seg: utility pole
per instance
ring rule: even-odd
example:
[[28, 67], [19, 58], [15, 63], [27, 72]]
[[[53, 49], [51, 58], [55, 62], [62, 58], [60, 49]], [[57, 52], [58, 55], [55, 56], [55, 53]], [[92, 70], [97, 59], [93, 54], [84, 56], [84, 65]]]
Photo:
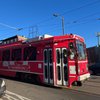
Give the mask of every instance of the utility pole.
[[97, 32], [98, 43], [98, 47], [100, 47], [100, 32]]
[[38, 26], [30, 26], [29, 29], [29, 38], [32, 38], [38, 36]]
[[62, 32], [64, 36], [64, 17], [62, 15]]

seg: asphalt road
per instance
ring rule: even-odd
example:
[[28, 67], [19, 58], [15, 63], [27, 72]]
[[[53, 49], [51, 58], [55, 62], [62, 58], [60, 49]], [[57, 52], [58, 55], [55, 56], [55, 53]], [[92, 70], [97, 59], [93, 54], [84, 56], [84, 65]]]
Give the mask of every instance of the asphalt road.
[[100, 100], [100, 95], [95, 93], [95, 94], [90, 92], [82, 91], [78, 91], [78, 90], [73, 88], [71, 89], [53, 88], [55, 87], [42, 86], [29, 83], [21, 82], [9, 79], [5, 79], [7, 87], [7, 90], [5, 96], [3, 96], [0, 100]]

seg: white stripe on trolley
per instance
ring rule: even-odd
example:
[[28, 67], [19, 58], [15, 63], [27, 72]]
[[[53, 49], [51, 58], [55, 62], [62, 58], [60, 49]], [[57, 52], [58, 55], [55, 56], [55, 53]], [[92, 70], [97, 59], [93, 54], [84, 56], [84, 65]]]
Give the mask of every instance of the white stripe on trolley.
[[78, 61], [78, 63], [87, 63], [87, 59], [86, 61]]
[[71, 63], [75, 63], [75, 61], [68, 61]]
[[[78, 61], [78, 63], [87, 63], [87, 59], [86, 61]], [[75, 61], [68, 61], [71, 63], [75, 63]]]
[[77, 77], [75, 76], [68, 76], [71, 77]]

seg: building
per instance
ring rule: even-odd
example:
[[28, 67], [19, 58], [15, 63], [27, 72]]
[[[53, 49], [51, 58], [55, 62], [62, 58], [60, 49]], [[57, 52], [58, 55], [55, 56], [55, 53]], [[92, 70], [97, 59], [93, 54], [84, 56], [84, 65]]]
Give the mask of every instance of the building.
[[87, 48], [88, 61], [89, 65], [90, 66], [96, 63], [100, 63], [100, 47], [95, 46], [93, 47]]

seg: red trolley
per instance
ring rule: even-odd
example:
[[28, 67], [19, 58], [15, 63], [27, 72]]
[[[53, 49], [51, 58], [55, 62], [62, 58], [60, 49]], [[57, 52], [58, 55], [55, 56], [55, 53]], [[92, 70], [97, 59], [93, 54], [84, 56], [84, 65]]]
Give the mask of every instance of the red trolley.
[[23, 37], [17, 36], [6, 39], [1, 41], [0, 48], [0, 75], [2, 75], [14, 77], [18, 77], [24, 79], [29, 79], [37, 81], [41, 83], [45, 83], [50, 85], [59, 86], [65, 86], [69, 87], [74, 83], [81, 84], [81, 82], [89, 78], [90, 76], [90, 74], [88, 70], [88, 64], [86, 51], [86, 47], [83, 38], [77, 35], [69, 34], [61, 36], [52, 36], [48, 35], [40, 36], [35, 38], [29, 39], [27, 39]]

